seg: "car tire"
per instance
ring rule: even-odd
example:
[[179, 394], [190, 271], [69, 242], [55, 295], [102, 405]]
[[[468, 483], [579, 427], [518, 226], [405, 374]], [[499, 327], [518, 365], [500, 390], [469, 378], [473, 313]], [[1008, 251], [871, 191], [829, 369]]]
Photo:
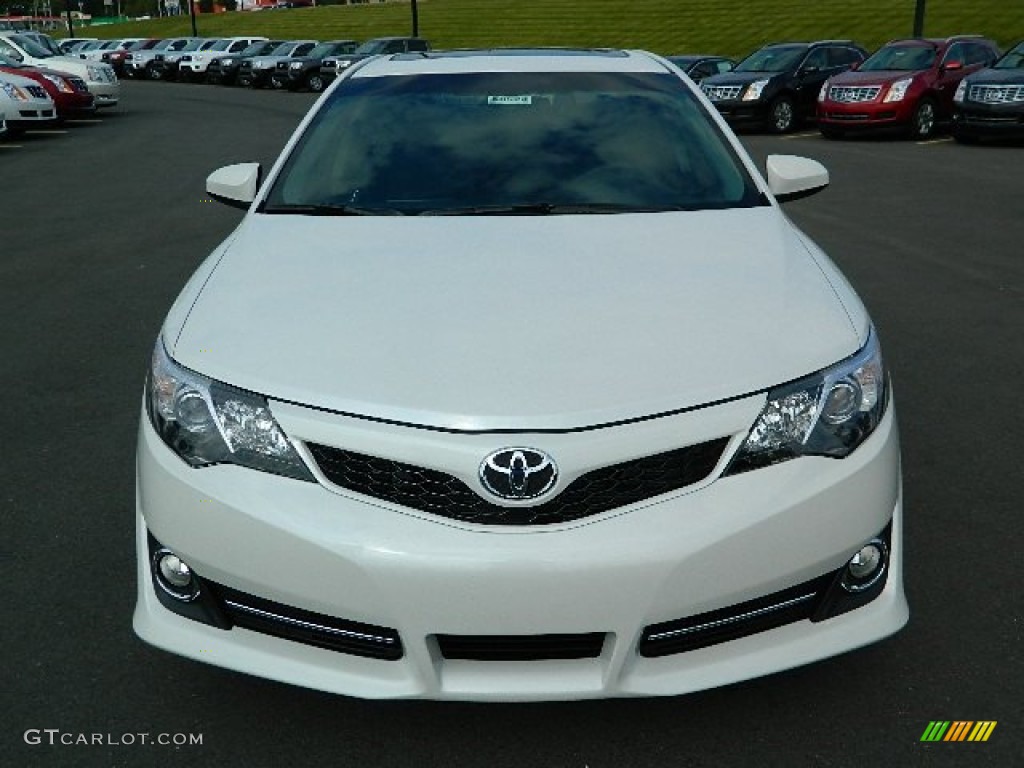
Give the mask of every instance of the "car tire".
[[313, 73], [306, 79], [306, 85], [309, 90], [314, 93], [319, 93], [323, 91], [325, 87], [325, 83], [323, 77], [317, 73]]
[[273, 76], [270, 80], [270, 84], [273, 90], [284, 90], [285, 86], [284, 82], [279, 79]]
[[147, 79], [152, 80], [158, 80], [162, 79], [162, 73], [154, 67], [148, 65], [145, 71]]
[[236, 80], [237, 84], [241, 87], [250, 87], [253, 83], [250, 77], [246, 76], [241, 76]]
[[796, 109], [794, 100], [789, 96], [784, 94], [777, 97], [770, 103], [769, 110], [768, 126], [771, 133], [782, 134], [792, 131], [796, 124]]
[[935, 132], [937, 120], [936, 102], [930, 98], [923, 98], [913, 112], [910, 128], [910, 138], [917, 140], [924, 140], [932, 137]]

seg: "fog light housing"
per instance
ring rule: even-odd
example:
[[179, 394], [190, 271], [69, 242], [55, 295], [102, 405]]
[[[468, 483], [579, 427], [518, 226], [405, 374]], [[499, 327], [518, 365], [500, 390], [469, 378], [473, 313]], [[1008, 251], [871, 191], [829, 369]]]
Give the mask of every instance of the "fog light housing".
[[186, 602], [193, 602], [199, 596], [199, 584], [191, 569], [178, 555], [166, 548], [160, 548], [153, 554], [153, 570], [155, 583], [174, 599]]
[[884, 590], [888, 575], [892, 526], [891, 522], [884, 530], [860, 547], [834, 575], [831, 583], [811, 618], [812, 622], [823, 621], [866, 605], [878, 597]]
[[842, 587], [847, 591], [853, 593], [859, 593], [871, 588], [884, 574], [888, 558], [888, 552], [885, 543], [879, 539], [874, 539], [862, 547], [848, 562], [845, 568], [841, 582]]

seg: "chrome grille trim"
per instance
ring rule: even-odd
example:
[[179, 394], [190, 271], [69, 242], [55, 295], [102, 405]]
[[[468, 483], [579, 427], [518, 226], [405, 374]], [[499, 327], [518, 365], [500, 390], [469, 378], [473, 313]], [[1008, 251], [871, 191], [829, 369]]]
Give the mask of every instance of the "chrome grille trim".
[[704, 631], [713, 628], [744, 621], [753, 618], [785, 609], [812, 600], [818, 595], [815, 591], [801, 596], [756, 610], [714, 621], [707, 622], [702, 624], [651, 634], [646, 639], [650, 641], [656, 641]]
[[872, 101], [877, 98], [881, 90], [881, 86], [830, 86], [828, 96], [830, 100], [841, 103], [859, 103]]
[[971, 85], [968, 90], [968, 100], [976, 102], [990, 104], [1003, 104], [1024, 102], [1024, 84], [1020, 85]]
[[702, 85], [702, 89], [710, 101], [721, 101], [734, 100], [738, 98], [744, 86], [740, 85], [716, 86], [718, 85]]

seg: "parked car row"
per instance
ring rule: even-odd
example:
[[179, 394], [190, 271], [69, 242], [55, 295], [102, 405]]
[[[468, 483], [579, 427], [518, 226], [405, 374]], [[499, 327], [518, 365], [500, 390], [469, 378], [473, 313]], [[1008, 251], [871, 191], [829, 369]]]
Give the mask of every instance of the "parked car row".
[[920, 139], [930, 138], [942, 125], [951, 125], [955, 139], [966, 142], [993, 135], [1024, 137], [1024, 42], [1016, 45], [1002, 57], [994, 41], [978, 36], [960, 35], [939, 39], [912, 38], [891, 41], [872, 54], [851, 40], [827, 40], [804, 43], [781, 43], [764, 46], [725, 73], [708, 76], [701, 81], [702, 90], [728, 122], [737, 127], [760, 127], [775, 133], [787, 133], [806, 121], [815, 121], [824, 138], [834, 139], [867, 131], [892, 131]]
[[75, 116], [94, 113], [99, 107], [112, 107], [120, 101], [120, 88], [117, 76], [109, 64], [65, 55], [51, 38], [41, 33], [26, 31], [0, 30], [0, 135], [16, 135], [30, 128], [43, 126]]

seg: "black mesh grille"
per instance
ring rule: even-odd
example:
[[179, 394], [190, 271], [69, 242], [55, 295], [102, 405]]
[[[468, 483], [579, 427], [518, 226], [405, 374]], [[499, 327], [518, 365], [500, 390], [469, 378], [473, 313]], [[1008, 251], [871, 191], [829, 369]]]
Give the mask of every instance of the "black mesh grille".
[[595, 658], [600, 656], [604, 643], [605, 633], [586, 633], [582, 634], [555, 634], [524, 636], [485, 636], [440, 635], [436, 637], [441, 654], [446, 659], [489, 661], [521, 661]]
[[501, 525], [537, 525], [567, 522], [622, 507], [690, 485], [707, 477], [716, 465], [728, 441], [723, 438], [595, 470], [579, 477], [552, 500], [529, 507], [506, 507], [491, 503], [480, 497], [460, 480], [443, 472], [311, 443], [309, 450], [323, 473], [334, 484], [359, 493], [403, 506], [446, 517], [480, 524]]
[[403, 648], [397, 630], [365, 624], [316, 613], [274, 602], [216, 584], [204, 581], [219, 600], [224, 613], [234, 625], [273, 636], [348, 654], [395, 661], [403, 656]]
[[657, 657], [690, 651], [776, 628], [799, 620], [810, 619], [823, 594], [835, 578], [835, 574], [829, 574], [788, 589], [719, 610], [649, 626], [644, 630], [639, 646], [639, 653], [646, 657]]

